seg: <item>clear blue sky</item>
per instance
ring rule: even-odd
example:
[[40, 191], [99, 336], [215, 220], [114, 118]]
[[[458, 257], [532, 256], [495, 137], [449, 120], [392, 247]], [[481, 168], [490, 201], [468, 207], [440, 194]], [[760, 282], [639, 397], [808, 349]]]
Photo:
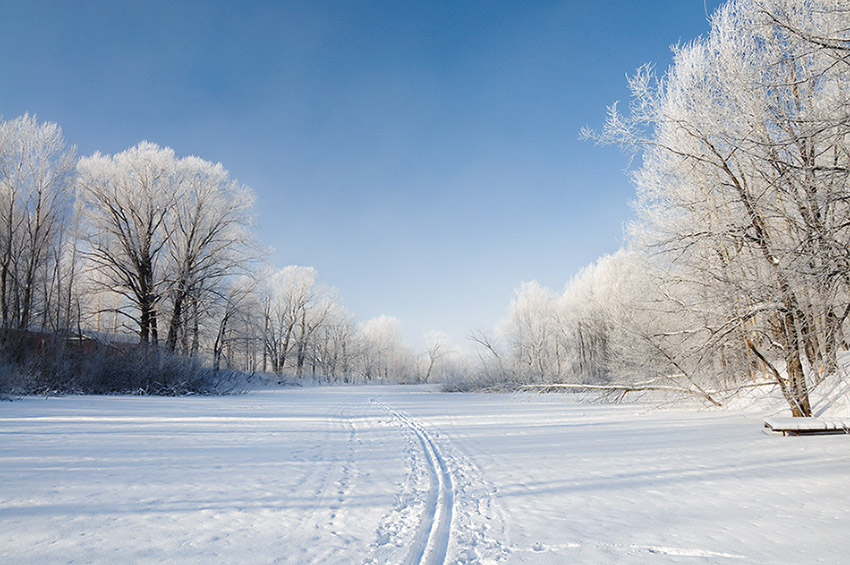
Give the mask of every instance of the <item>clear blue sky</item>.
[[472, 328], [490, 328], [505, 312], [514, 288], [531, 279], [559, 290], [580, 267], [619, 247], [633, 192], [624, 171], [628, 160], [617, 150], [577, 140], [582, 125], [601, 126], [608, 103], [629, 98], [624, 77], [646, 61], [665, 69], [671, 61], [669, 46], [705, 33], [717, 0], [482, 2], [322, 2], [38, 1], [0, 0], [0, 114], [7, 120], [29, 111], [43, 121], [57, 121], [81, 155], [118, 152], [144, 139], [223, 164], [233, 176], [256, 191], [259, 238], [274, 250], [273, 263], [315, 266], [323, 280], [339, 289], [344, 303], [361, 321], [384, 313], [401, 319], [408, 340], [418, 346], [423, 332], [442, 329], [459, 343]]

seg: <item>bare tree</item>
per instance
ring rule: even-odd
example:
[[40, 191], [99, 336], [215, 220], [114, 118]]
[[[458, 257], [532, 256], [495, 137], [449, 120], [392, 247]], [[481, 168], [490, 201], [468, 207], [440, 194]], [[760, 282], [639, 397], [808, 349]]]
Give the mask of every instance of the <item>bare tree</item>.
[[554, 311], [556, 298], [553, 292], [534, 281], [521, 284], [510, 304], [507, 317], [500, 325], [500, 332], [510, 344], [512, 357], [522, 378], [530, 382], [540, 382], [552, 377], [557, 371], [558, 360], [555, 354], [554, 340], [557, 336], [554, 327], [555, 318]]
[[443, 332], [439, 331], [430, 332], [425, 336], [427, 345], [425, 356], [425, 369], [419, 378], [423, 382], [428, 383], [439, 372], [439, 368], [443, 360], [450, 355], [449, 344], [449, 337]]
[[258, 290], [260, 294], [259, 302], [262, 306], [264, 353], [265, 358], [271, 360], [271, 369], [280, 374], [290, 367], [298, 377], [302, 376], [309, 357], [315, 353], [313, 339], [330, 318], [335, 308], [335, 291], [317, 282], [318, 273], [311, 267], [289, 266], [277, 271], [265, 270], [266, 274], [261, 276], [262, 284]]
[[351, 382], [354, 370], [354, 363], [359, 351], [359, 343], [352, 315], [342, 306], [332, 303], [322, 324], [315, 327], [312, 348], [313, 376], [323, 376], [330, 380], [336, 381]]

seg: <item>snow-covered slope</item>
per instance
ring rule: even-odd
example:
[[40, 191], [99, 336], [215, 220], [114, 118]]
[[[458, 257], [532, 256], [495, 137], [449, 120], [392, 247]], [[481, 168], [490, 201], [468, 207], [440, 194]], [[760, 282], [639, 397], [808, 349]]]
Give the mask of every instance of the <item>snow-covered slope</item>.
[[29, 398], [0, 405], [0, 563], [121, 562], [439, 563], [444, 562], [585, 563], [783, 563], [842, 562], [850, 552], [845, 522], [850, 489], [850, 436], [776, 437], [762, 433], [762, 415], [738, 415], [713, 411], [653, 410], [638, 405], [608, 406], [573, 404], [568, 396], [437, 394], [418, 387], [291, 388], [222, 398], [73, 397], [44, 399]]

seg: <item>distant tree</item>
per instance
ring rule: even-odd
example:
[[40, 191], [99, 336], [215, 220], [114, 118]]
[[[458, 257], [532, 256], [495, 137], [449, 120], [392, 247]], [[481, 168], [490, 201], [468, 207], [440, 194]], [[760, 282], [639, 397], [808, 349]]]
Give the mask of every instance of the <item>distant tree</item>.
[[483, 330], [475, 330], [467, 337], [477, 346], [478, 370], [469, 374], [466, 379], [455, 379], [455, 386], [465, 384], [457, 381], [469, 380], [465, 385], [474, 388], [478, 386], [487, 387], [494, 384], [499, 385], [517, 385], [518, 378], [513, 363], [509, 360], [498, 338], [493, 334]]
[[427, 348], [424, 354], [424, 369], [418, 379], [425, 383], [430, 382], [433, 377], [439, 373], [440, 366], [443, 362], [451, 353], [449, 349], [449, 340], [448, 335], [441, 331], [433, 331], [425, 335]]
[[500, 323], [499, 333], [510, 346], [511, 360], [521, 378], [528, 382], [539, 382], [559, 379], [564, 361], [564, 352], [558, 343], [559, 334], [556, 324], [558, 318], [557, 309], [557, 298], [555, 294], [535, 281], [523, 283], [517, 291], [509, 306], [507, 318]]
[[360, 351], [360, 341], [357, 334], [353, 316], [343, 306], [333, 303], [328, 311], [321, 325], [316, 326], [313, 333], [312, 346], [312, 371], [314, 376], [319, 375], [333, 381], [350, 382], [353, 376], [355, 363]]
[[[259, 304], [254, 300], [257, 282], [251, 275], [244, 275], [231, 281], [224, 295], [224, 299], [220, 304], [216, 332], [212, 347], [213, 355], [213, 370], [220, 370], [224, 353], [228, 348], [232, 351], [236, 342], [242, 341], [244, 345], [245, 356], [241, 368], [247, 371], [253, 371], [257, 369], [258, 365], [256, 360], [255, 345], [260, 340], [255, 322], [255, 317]], [[234, 368], [233, 359], [227, 359], [229, 368]]]
[[396, 318], [384, 315], [368, 320], [361, 324], [360, 330], [363, 341], [363, 355], [361, 372], [365, 380], [378, 380], [382, 382], [408, 382], [412, 376], [412, 353], [403, 341], [401, 335], [401, 322]]
[[263, 282], [258, 290], [260, 294], [259, 302], [262, 306], [264, 353], [264, 359], [271, 360], [271, 369], [281, 375], [288, 367], [298, 377], [302, 376], [309, 357], [314, 354], [314, 338], [320, 333], [319, 329], [326, 325], [337, 307], [335, 301], [335, 291], [317, 282], [318, 272], [312, 267], [289, 266], [277, 271], [267, 269], [262, 277]]

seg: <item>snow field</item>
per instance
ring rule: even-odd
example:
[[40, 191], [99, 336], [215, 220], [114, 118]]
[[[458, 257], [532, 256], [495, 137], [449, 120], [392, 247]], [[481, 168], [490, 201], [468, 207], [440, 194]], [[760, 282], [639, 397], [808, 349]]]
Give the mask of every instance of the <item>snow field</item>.
[[432, 413], [426, 416], [450, 435], [460, 451], [472, 453], [485, 478], [497, 487], [497, 498], [507, 514], [510, 531], [510, 562], [539, 563], [645, 563], [649, 562], [758, 563], [843, 563], [850, 554], [850, 540], [841, 524], [847, 519], [850, 496], [850, 445], [847, 436], [786, 438], [764, 435], [761, 418], [715, 412], [652, 410], [648, 407], [575, 405], [559, 394], [515, 399], [512, 408], [506, 411], [504, 398], [480, 396], [457, 400], [458, 407], [440, 406], [443, 415]]
[[[128, 561], [133, 562], [340, 562], [365, 560], [375, 539], [375, 527], [395, 497], [393, 485], [403, 479], [403, 465], [396, 455], [404, 448], [391, 419], [366, 404], [347, 405], [345, 395], [300, 394], [300, 390], [225, 398], [84, 398], [30, 399], [4, 406], [0, 471], [4, 486], [0, 501], [0, 562]], [[13, 418], [8, 409], [35, 410], [48, 419]]]
[[568, 395], [506, 395], [436, 394], [419, 387], [329, 387], [264, 391], [236, 397], [202, 398], [71, 397], [46, 399], [29, 398], [0, 407], [0, 563], [136, 562], [367, 563], [841, 563], [850, 552], [845, 522], [850, 491], [850, 445], [846, 436], [778, 437], [763, 434], [760, 416], [709, 411], [651, 410], [645, 406], [576, 405]]

